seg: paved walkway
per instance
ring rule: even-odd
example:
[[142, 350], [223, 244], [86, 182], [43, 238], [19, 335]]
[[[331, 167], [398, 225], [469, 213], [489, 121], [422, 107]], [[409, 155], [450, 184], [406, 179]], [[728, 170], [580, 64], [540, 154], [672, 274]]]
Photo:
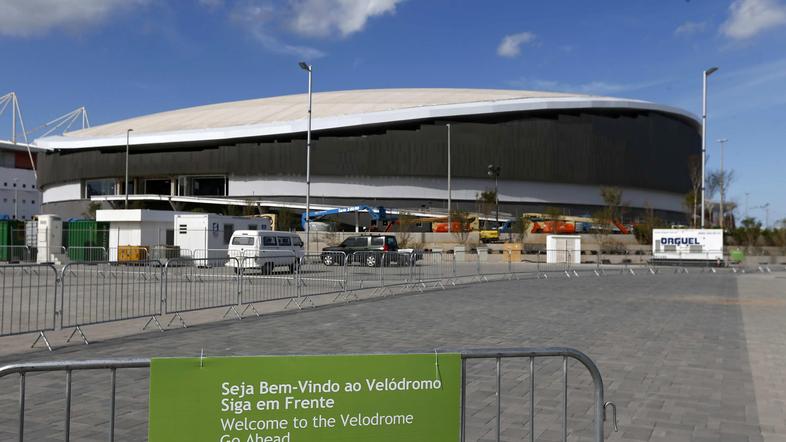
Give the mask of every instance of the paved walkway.
[[[203, 347], [208, 355], [228, 355], [389, 351], [454, 347], [570, 346], [584, 351], [597, 362], [605, 379], [607, 398], [619, 404], [621, 432], [609, 434], [609, 440], [681, 441], [786, 441], [786, 330], [783, 320], [786, 309], [786, 279], [778, 275], [661, 274], [655, 275], [567, 278], [486, 283], [413, 295], [405, 295], [290, 314], [267, 316], [259, 320], [228, 321], [161, 333], [147, 333], [46, 352], [0, 357], [0, 364], [28, 360], [169, 356], [197, 356]], [[106, 440], [109, 373], [75, 373], [72, 436], [73, 441]], [[32, 375], [28, 380], [26, 440], [61, 440], [64, 382], [62, 376]], [[494, 440], [494, 363], [478, 362], [468, 366], [469, 440]], [[146, 433], [147, 376], [145, 370], [129, 370], [118, 373], [118, 440], [143, 440]], [[504, 365], [502, 440], [528, 440], [529, 371], [523, 361]], [[538, 440], [560, 440], [560, 361], [537, 363], [535, 434]], [[569, 440], [589, 440], [592, 414], [588, 376], [570, 364]], [[15, 440], [18, 378], [0, 379], [0, 440]]]

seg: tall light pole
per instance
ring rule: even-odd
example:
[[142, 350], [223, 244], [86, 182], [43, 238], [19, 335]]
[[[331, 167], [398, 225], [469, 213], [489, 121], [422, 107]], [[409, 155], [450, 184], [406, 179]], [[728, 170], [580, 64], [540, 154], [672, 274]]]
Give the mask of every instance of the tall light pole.
[[125, 200], [124, 207], [127, 211], [128, 208], [129, 188], [129, 168], [128, 166], [129, 162], [129, 158], [130, 134], [134, 129], [127, 129], [126, 149], [125, 154], [125, 182], [124, 180]]
[[498, 184], [498, 178], [500, 174], [501, 170], [501, 166], [497, 166], [490, 164], [488, 166], [488, 175], [494, 178], [495, 182], [495, 193], [496, 215], [496, 224], [498, 230], [499, 228], [499, 207]]
[[308, 114], [307, 131], [306, 154], [306, 185], [307, 189], [306, 196], [306, 254], [309, 254], [310, 242], [310, 163], [311, 141], [312, 100], [312, 67], [313, 66], [301, 61], [299, 64], [300, 68], [308, 72]]
[[707, 81], [708, 77], [718, 70], [718, 67], [712, 67], [703, 71], [703, 83], [702, 106], [702, 154], [701, 201], [701, 228], [705, 228], [705, 198], [706, 176], [706, 140], [707, 118]]
[[447, 207], [448, 215], [447, 219], [448, 223], [448, 233], [452, 233], [452, 225], [451, 206], [452, 198], [451, 175], [451, 126], [448, 122], [447, 127], [447, 188], [448, 192]]
[[728, 141], [728, 139], [723, 138], [716, 141], [720, 144], [720, 172], [721, 176], [720, 187], [720, 228], [723, 229], [724, 228], [725, 214], [724, 209], [726, 176], [724, 170], [724, 146]]

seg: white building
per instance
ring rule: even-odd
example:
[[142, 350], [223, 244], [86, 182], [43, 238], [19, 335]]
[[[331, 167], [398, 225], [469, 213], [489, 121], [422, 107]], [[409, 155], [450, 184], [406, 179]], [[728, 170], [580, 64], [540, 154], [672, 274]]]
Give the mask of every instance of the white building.
[[[40, 213], [41, 201], [41, 194], [36, 184], [36, 179], [32, 167], [26, 145], [20, 143], [16, 144], [8, 141], [0, 141], [0, 218], [31, 220], [33, 216]], [[31, 147], [34, 160], [41, 149]]]

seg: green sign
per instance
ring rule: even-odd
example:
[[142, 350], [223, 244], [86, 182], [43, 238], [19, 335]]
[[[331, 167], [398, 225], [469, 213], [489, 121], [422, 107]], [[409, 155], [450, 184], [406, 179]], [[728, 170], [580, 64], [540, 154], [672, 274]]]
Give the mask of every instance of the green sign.
[[404, 441], [455, 442], [459, 439], [460, 413], [461, 365], [460, 355], [452, 353], [437, 354], [243, 357], [152, 359], [150, 375], [149, 442], [199, 441], [232, 442]]

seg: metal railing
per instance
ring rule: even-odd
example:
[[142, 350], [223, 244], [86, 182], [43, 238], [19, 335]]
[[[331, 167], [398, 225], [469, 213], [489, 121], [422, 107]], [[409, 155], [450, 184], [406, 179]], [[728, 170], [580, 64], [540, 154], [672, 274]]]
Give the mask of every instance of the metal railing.
[[163, 270], [163, 281], [162, 298], [163, 312], [174, 315], [167, 326], [177, 319], [185, 326], [181, 313], [198, 310], [223, 307], [234, 309], [239, 302], [238, 297], [240, 289], [240, 265], [238, 259], [232, 258], [176, 258], [167, 261]]
[[[501, 440], [502, 399], [503, 395], [502, 380], [503, 360], [516, 359], [526, 359], [529, 363], [529, 382], [530, 398], [528, 410], [529, 424], [529, 440], [534, 441], [535, 437], [536, 393], [535, 359], [551, 359], [556, 358], [562, 361], [561, 418], [561, 440], [566, 441], [569, 433], [568, 418], [568, 361], [573, 360], [582, 365], [590, 375], [593, 387], [593, 398], [592, 439], [596, 442], [603, 442], [605, 438], [606, 409], [612, 407], [612, 427], [617, 431], [616, 407], [613, 403], [605, 401], [603, 379], [599, 369], [592, 359], [580, 351], [570, 348], [553, 347], [555, 348], [502, 348], [461, 349], [448, 352], [461, 354], [461, 376], [460, 433], [462, 442], [467, 440], [468, 427], [467, 420], [467, 383], [468, 379], [467, 364], [468, 360], [489, 360], [495, 362], [495, 433], [497, 441]], [[26, 380], [28, 374], [44, 372], [64, 372], [66, 385], [65, 394], [63, 435], [65, 441], [70, 441], [73, 399], [72, 382], [73, 373], [89, 370], [108, 370], [111, 374], [109, 389], [108, 429], [107, 440], [114, 441], [117, 418], [116, 406], [117, 402], [117, 371], [123, 369], [144, 369], [150, 367], [150, 359], [110, 359], [106, 360], [68, 361], [11, 364], [0, 368], [0, 379], [15, 374], [19, 376], [19, 390], [17, 440], [21, 442], [25, 441], [25, 425], [27, 390]], [[39, 419], [38, 424], [47, 425], [50, 430], [57, 427], [52, 421], [57, 418], [50, 414], [49, 418]], [[91, 410], [94, 414], [99, 410]]]
[[[173, 315], [166, 327], [178, 319], [183, 327], [187, 325], [181, 313], [226, 307], [225, 317], [230, 313], [240, 320], [249, 310], [259, 316], [256, 304], [286, 299], [285, 309], [294, 303], [297, 308], [314, 304], [312, 297], [330, 295], [333, 302], [358, 299], [361, 292], [374, 296], [497, 279], [597, 276], [621, 274], [692, 273], [696, 272], [731, 273], [769, 272], [786, 270], [783, 264], [765, 262], [755, 265], [732, 264], [728, 258], [722, 262], [707, 260], [678, 260], [667, 263], [655, 261], [650, 254], [562, 254], [562, 262], [547, 262], [547, 251], [520, 254], [509, 250], [502, 253], [382, 252], [320, 252], [301, 257], [290, 251], [273, 251], [241, 258], [178, 257], [164, 261], [84, 262], [66, 264], [59, 273], [53, 265], [0, 265], [0, 336], [35, 333], [50, 347], [44, 332], [57, 328], [73, 328], [72, 338], [78, 333], [83, 342], [88, 343], [83, 326], [144, 317], [149, 319], [143, 328], [153, 324], [163, 330], [158, 319], [163, 314]], [[60, 320], [53, 319], [60, 312]]]
[[105, 247], [95, 246], [61, 246], [61, 253], [66, 257], [73, 262], [103, 262], [109, 260], [109, 255], [107, 250]]
[[69, 263], [62, 269], [60, 305], [60, 328], [74, 328], [68, 341], [78, 333], [83, 342], [88, 343], [82, 327], [87, 325], [145, 317], [153, 320], [162, 313], [162, 265], [160, 261], [140, 261], [129, 263], [106, 262], [94, 263]]
[[52, 350], [44, 332], [55, 330], [56, 322], [56, 311], [55, 306], [58, 281], [58, 273], [54, 266], [45, 264], [0, 265], [0, 336], [6, 336], [30, 333], [39, 333], [34, 345], [41, 339]]
[[26, 263], [35, 262], [37, 255], [37, 248], [26, 245], [0, 245], [0, 262], [19, 263]]
[[262, 302], [298, 298], [299, 294], [299, 270], [301, 266], [301, 260], [294, 252], [287, 250], [278, 251], [262, 251], [256, 255], [243, 257], [239, 270], [241, 274], [241, 280], [240, 295], [238, 303], [244, 305], [244, 311], [251, 308], [258, 316], [259, 314], [253, 304]]

